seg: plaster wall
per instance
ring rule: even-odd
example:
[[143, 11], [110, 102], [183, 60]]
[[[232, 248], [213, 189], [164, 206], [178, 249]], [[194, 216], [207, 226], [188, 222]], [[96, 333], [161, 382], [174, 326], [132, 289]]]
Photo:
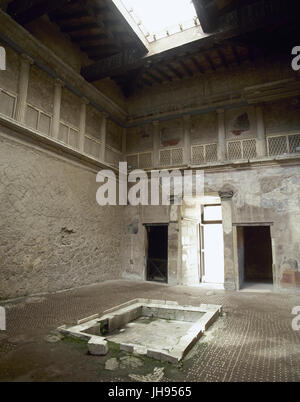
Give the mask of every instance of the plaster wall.
[[15, 134], [1, 125], [0, 130], [0, 256], [0, 299], [12, 298], [32, 294], [57, 291], [68, 288], [90, 284], [102, 281], [120, 278], [122, 274], [122, 266], [120, 254], [123, 226], [123, 207], [100, 207], [96, 202], [96, 193], [98, 186], [96, 182], [96, 171], [53, 153], [12, 138]]
[[269, 82], [295, 78], [295, 74], [291, 68], [287, 65], [286, 60], [279, 60], [275, 63], [259, 61], [255, 63], [245, 63], [239, 66], [233, 67], [229, 70], [219, 70], [215, 72], [196, 76], [182, 81], [175, 81], [150, 88], [144, 88], [136, 93], [133, 97], [128, 99], [128, 111], [131, 119], [138, 119], [168, 113], [181, 112], [185, 110], [209, 107], [209, 105], [215, 103], [219, 106], [223, 102], [231, 103], [243, 101], [243, 92], [245, 88], [257, 85], [263, 85]]
[[[299, 245], [300, 231], [300, 190], [299, 165], [288, 166], [278, 164], [274, 166], [259, 166], [249, 169], [231, 170], [220, 172], [205, 172], [205, 194], [216, 194], [223, 189], [231, 189], [234, 193], [233, 198], [222, 202], [223, 214], [225, 275], [225, 287], [232, 290], [237, 288], [239, 274], [234, 256], [234, 237], [233, 225], [241, 224], [262, 224], [269, 223], [271, 227], [271, 235], [273, 240], [274, 266], [274, 283], [277, 288], [290, 289], [299, 287], [300, 257]], [[171, 208], [173, 214], [163, 211], [161, 207], [140, 207], [129, 207], [126, 212], [125, 225], [126, 234], [124, 240], [125, 244], [123, 256], [124, 277], [145, 280], [145, 260], [147, 255], [146, 240], [143, 224], [146, 215], [149, 224], [151, 215], [153, 223], [166, 223], [169, 219], [169, 276], [173, 282], [190, 284], [194, 280], [198, 270], [180, 262], [189, 258], [188, 251], [192, 248], [185, 241], [193, 228], [183, 220], [181, 215], [174, 211], [175, 206]], [[197, 256], [194, 256], [193, 261], [197, 261]], [[132, 231], [132, 227], [136, 227], [136, 231]], [[157, 213], [152, 209], [157, 208]], [[196, 233], [190, 237], [196, 237]]]

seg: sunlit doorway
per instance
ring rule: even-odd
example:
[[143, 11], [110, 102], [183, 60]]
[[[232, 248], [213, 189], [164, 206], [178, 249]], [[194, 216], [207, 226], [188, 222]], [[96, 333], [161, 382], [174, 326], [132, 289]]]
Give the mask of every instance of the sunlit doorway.
[[[208, 284], [223, 285], [224, 283], [224, 246], [222, 220], [222, 209], [220, 201], [217, 197], [207, 197], [206, 202], [202, 207], [200, 230], [200, 254], [201, 252], [200, 265], [201, 270], [200, 277], [200, 282]], [[209, 201], [214, 203], [208, 203]]]

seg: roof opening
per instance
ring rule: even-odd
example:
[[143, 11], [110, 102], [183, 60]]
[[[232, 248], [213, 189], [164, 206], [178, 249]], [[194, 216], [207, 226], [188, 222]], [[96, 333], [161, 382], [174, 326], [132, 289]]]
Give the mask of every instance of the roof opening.
[[160, 39], [180, 32], [193, 27], [200, 25], [192, 0], [122, 0], [125, 7], [137, 24], [149, 43], [153, 42]]

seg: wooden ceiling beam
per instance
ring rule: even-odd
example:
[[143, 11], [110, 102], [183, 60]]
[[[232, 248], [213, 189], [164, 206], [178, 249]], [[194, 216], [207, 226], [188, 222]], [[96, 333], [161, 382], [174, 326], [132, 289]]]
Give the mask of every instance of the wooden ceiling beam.
[[203, 74], [204, 72], [204, 71], [198, 60], [196, 59], [197, 58], [193, 56], [189, 58], [191, 59], [191, 60], [199, 72]]
[[160, 68], [155, 66], [155, 71], [156, 71], [164, 78], [168, 81], [172, 81], [172, 77], [165, 72]]
[[67, 33], [77, 32], [89, 30], [93, 29], [97, 29], [101, 30], [99, 26], [95, 23], [82, 23], [84, 24], [72, 25], [62, 25], [60, 29], [61, 29], [62, 32]]
[[129, 97], [134, 94], [134, 93], [136, 89], [139, 85], [142, 79], [142, 77], [144, 72], [144, 68], [143, 66], [131, 72], [129, 77], [127, 77], [125, 81], [121, 86], [123, 92], [126, 97]]
[[109, 51], [111, 51], [111, 53], [116, 52], [118, 52], [118, 48], [113, 45], [109, 44], [105, 44], [99, 45], [100, 44], [95, 44], [93, 45], [88, 45], [80, 47], [84, 50], [84, 51], [93, 53], [98, 55], [99, 54]]
[[[281, 8], [272, 7], [272, 12], [264, 7], [260, 8], [259, 18], [253, 22], [253, 17], [257, 9], [257, 2], [246, 7], [242, 14], [242, 19], [237, 15], [236, 19], [228, 21], [228, 17], [219, 16], [221, 21], [222, 17], [226, 22], [222, 30], [207, 35], [191, 42], [181, 46], [182, 53], [193, 54], [197, 52], [206, 52], [217, 44], [223, 43], [234, 38], [249, 35], [262, 27], [270, 26], [275, 27], [282, 24], [278, 22], [280, 18]], [[124, 51], [117, 55], [104, 61], [99, 62], [82, 69], [82, 74], [89, 82], [116, 74], [124, 74], [129, 71], [149, 62], [153, 64], [159, 64], [161, 59], [170, 60], [174, 57], [178, 56], [178, 48], [171, 48], [159, 53], [142, 56], [138, 48], [132, 51], [130, 56]], [[205, 57], [211, 69], [215, 71], [216, 67], [208, 55], [203, 57]], [[179, 78], [184, 78], [178, 71], [174, 72], [174, 68], [172, 73]], [[107, 4], [115, 3], [120, 0], [110, 0]], [[291, 13], [290, 19], [295, 19], [295, 14]], [[280, 0], [274, 0], [275, 3], [280, 3]], [[285, 7], [286, 12], [289, 8]]]
[[118, 21], [121, 20], [123, 25], [130, 34], [138, 52], [143, 55], [147, 54], [149, 51], [149, 45], [146, 39], [143, 34], [139, 28], [136, 24], [132, 24], [132, 17], [130, 16], [121, 0], [109, 0], [104, 2], [115, 17]]
[[148, 78], [142, 77], [141, 81], [147, 85], [147, 86], [152, 87], [152, 82], [147, 79]]
[[15, 0], [8, 4], [7, 13], [14, 19], [19, 23], [24, 25], [46, 14], [53, 12], [59, 8], [61, 8], [75, 1], [76, 0], [50, 0], [52, 1], [44, 0]]
[[57, 23], [64, 23], [73, 20], [79, 20], [85, 17], [87, 17], [90, 15], [84, 10], [80, 10], [78, 11], [73, 11], [69, 13], [64, 12], [60, 13], [51, 14], [51, 16], [50, 16], [53, 21]]
[[185, 64], [183, 60], [180, 60], [179, 63], [182, 67], [183, 69], [190, 77], [194, 75], [194, 74], [190, 68]]
[[114, 42], [114, 44], [120, 48], [122, 48], [122, 42], [117, 38], [106, 24], [104, 24], [103, 20], [100, 14], [97, 14], [97, 13], [94, 9], [90, 1], [91, 0], [79, 0], [79, 1], [82, 6], [87, 12], [96, 22], [99, 26], [104, 32], [110, 40]]
[[162, 83], [162, 80], [148, 70], [145, 70], [144, 73], [145, 74], [149, 76], [152, 80], [160, 84]]
[[96, 33], [94, 34], [86, 35], [82, 35], [74, 37], [72, 37], [73, 40], [80, 44], [81, 43], [97, 41], [105, 41], [106, 44], [108, 40], [105, 34], [103, 33]]
[[[140, 57], [136, 49], [128, 49], [118, 53], [99, 62], [93, 64], [82, 69], [81, 73], [87, 81], [92, 82], [97, 80], [102, 79], [108, 76], [124, 74], [123, 73], [128, 70], [132, 70], [142, 66], [144, 63]], [[126, 70], [124, 72], [124, 66], [126, 66]]]
[[205, 58], [207, 62], [210, 66], [213, 71], [217, 70], [216, 69], [215, 65], [213, 64], [212, 60], [209, 55], [209, 54], [205, 52], [204, 55]]
[[175, 68], [170, 64], [167, 64], [167, 68], [173, 73], [180, 79], [184, 78], [183, 77], [183, 75]]
[[218, 48], [216, 50], [218, 55], [222, 62], [225, 67], [228, 68], [228, 63], [222, 51], [222, 49]]

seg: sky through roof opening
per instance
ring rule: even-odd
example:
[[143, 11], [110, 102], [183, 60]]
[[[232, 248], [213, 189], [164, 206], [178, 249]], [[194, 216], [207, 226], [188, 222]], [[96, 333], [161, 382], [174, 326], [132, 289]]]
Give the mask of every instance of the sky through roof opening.
[[143, 33], [150, 42], [154, 41], [163, 37], [171, 35], [192, 27], [199, 25], [196, 12], [192, 0], [122, 0], [124, 5], [135, 21], [139, 26]]

